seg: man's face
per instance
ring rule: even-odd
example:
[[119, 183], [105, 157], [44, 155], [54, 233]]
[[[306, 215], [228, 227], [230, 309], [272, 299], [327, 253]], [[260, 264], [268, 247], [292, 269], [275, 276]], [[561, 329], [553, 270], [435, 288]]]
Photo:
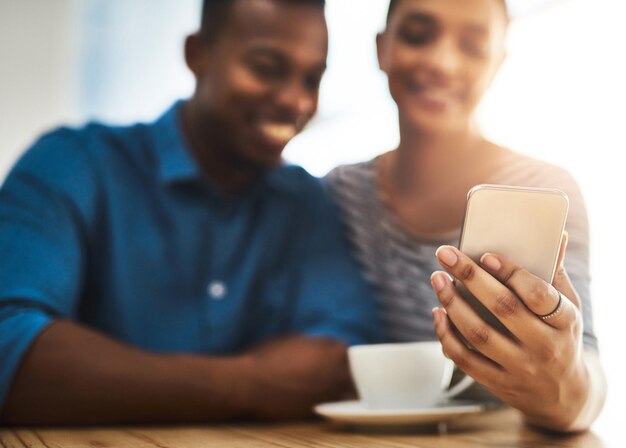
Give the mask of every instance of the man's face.
[[234, 0], [228, 19], [213, 42], [202, 42], [201, 50], [194, 53], [188, 62], [198, 81], [194, 100], [200, 119], [213, 129], [209, 134], [216, 141], [202, 142], [209, 147], [215, 147], [238, 162], [263, 167], [271, 167], [279, 163], [285, 146], [306, 124], [316, 112], [320, 81], [325, 69], [328, 41], [323, 9], [317, 6], [299, 5], [277, 0]]

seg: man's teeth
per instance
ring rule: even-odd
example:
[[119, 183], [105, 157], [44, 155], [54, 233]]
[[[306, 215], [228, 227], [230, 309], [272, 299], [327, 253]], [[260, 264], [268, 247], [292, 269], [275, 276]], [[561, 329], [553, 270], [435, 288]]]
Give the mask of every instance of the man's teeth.
[[260, 125], [261, 131], [271, 138], [275, 140], [282, 141], [287, 141], [294, 137], [297, 133], [297, 129], [295, 125], [287, 124], [280, 124], [266, 123]]

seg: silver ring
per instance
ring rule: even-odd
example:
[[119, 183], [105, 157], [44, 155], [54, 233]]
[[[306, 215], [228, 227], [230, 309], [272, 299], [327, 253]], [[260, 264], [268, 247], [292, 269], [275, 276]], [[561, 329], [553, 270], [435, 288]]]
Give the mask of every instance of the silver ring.
[[557, 305], [555, 309], [551, 312], [547, 314], [543, 315], [536, 315], [540, 318], [545, 321], [554, 317], [559, 314], [562, 311], [563, 307], [563, 298], [560, 292], [558, 290], [557, 292], [559, 296], [559, 300]]

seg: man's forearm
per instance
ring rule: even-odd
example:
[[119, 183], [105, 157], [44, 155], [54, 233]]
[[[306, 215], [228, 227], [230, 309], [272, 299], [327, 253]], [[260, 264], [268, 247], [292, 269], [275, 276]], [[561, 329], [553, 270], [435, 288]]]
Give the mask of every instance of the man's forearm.
[[150, 353], [133, 348], [71, 322], [57, 321], [44, 330], [34, 343], [20, 366], [6, 402], [2, 418], [4, 424], [15, 425], [59, 424], [89, 424], [194, 421], [219, 420], [246, 416], [252, 411], [249, 390], [253, 368], [249, 357], [214, 358], [186, 355], [163, 355]]

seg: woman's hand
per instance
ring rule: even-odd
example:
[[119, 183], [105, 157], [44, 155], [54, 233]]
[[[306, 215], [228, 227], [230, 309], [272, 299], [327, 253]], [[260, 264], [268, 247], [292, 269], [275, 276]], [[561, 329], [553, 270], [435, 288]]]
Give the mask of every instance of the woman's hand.
[[[497, 255], [485, 254], [481, 260], [481, 267], [455, 248], [444, 246], [437, 251], [437, 258], [446, 271], [465, 285], [470, 292], [497, 317], [514, 337], [507, 337], [484, 322], [460, 295], [448, 276], [443, 272], [434, 272], [431, 283], [444, 309], [433, 309], [436, 333], [442, 344], [444, 352], [466, 373], [482, 384], [503, 401], [523, 412], [530, 423], [554, 430], [565, 431], [573, 430], [590, 394], [590, 379], [583, 355], [582, 336], [583, 329], [580, 300], [567, 276], [562, 263], [567, 239], [565, 235], [560, 251], [558, 269], [553, 286]], [[453, 330], [451, 322], [473, 348], [469, 348]]]

